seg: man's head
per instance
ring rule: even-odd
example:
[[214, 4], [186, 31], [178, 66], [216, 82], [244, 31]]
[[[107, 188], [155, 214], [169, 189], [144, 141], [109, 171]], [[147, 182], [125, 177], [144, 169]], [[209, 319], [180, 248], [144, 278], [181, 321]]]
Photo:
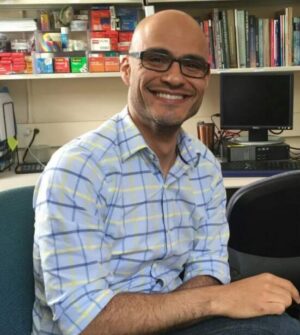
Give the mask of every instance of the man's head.
[[208, 55], [208, 46], [204, 35], [197, 22], [191, 17], [183, 12], [174, 10], [166, 10], [146, 18], [139, 23], [133, 35], [129, 56], [124, 59], [121, 66], [121, 72], [123, 80], [129, 87], [128, 100], [129, 111], [136, 124], [145, 129], [178, 129], [185, 120], [196, 114], [201, 104], [204, 92], [207, 85], [209, 73], [209, 67], [207, 63]]

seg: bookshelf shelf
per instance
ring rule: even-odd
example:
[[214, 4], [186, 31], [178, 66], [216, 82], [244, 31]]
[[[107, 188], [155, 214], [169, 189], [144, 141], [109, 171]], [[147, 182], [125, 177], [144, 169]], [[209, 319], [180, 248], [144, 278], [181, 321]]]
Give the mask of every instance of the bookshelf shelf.
[[48, 79], [63, 79], [90, 78], [109, 78], [120, 77], [120, 73], [118, 72], [104, 72], [102, 73], [64, 73], [42, 74], [18, 74], [0, 75], [0, 81], [3, 80], [27, 80]]
[[[240, 0], [210, 1], [148, 0], [148, 5], [154, 6], [155, 12], [170, 8], [183, 10], [192, 15], [198, 21], [207, 37], [210, 48], [210, 61], [212, 69], [226, 69], [245, 72], [254, 70], [244, 70], [244, 68], [258, 68], [263, 71], [299, 71], [297, 68], [289, 69], [291, 65], [300, 66], [300, 3], [296, 0], [259, 0]], [[278, 70], [277, 67], [283, 67]], [[242, 68], [242, 70], [235, 69]]]
[[232, 72], [230, 73], [235, 73], [258, 72], [299, 72], [300, 70], [300, 66], [283, 66], [281, 67], [267, 67], [247, 68], [238, 68], [218, 69], [212, 69], [211, 72], [212, 75], [216, 74], [225, 73]]
[[[32, 80], [55, 79], [69, 79], [92, 78], [120, 78], [120, 72], [107, 72], [105, 73], [84, 73], [76, 74], [72, 73], [58, 74], [59, 73], [53, 74], [18, 74], [4, 75], [0, 75], [0, 80]], [[272, 67], [250, 68], [240, 68], [218, 69], [211, 69], [211, 75], [218, 75], [222, 73], [229, 73], [227, 72], [235, 73], [258, 72], [300, 72], [300, 66], [286, 66], [284, 67]]]

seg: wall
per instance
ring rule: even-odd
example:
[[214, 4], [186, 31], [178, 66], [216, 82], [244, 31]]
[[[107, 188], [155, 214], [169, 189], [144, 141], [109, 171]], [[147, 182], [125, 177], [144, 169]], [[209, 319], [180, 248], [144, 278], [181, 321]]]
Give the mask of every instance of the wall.
[[[32, 136], [25, 136], [28, 129], [39, 128], [40, 132], [36, 138], [35, 144], [48, 144], [54, 147], [60, 146], [75, 137], [87, 131], [96, 127], [111, 116], [118, 112], [125, 106], [127, 98], [127, 88], [119, 77], [115, 78], [62, 79], [9, 80], [5, 81], [0, 81], [0, 85], [7, 85], [14, 102], [18, 127], [18, 138], [21, 146], [26, 146]], [[219, 75], [213, 74], [211, 78], [201, 109], [195, 117], [185, 123], [184, 127], [187, 131], [195, 136], [197, 135], [196, 124], [199, 121], [211, 122], [210, 115], [219, 112]], [[288, 137], [288, 141], [297, 145], [300, 137], [300, 73], [295, 72], [294, 120], [294, 130], [285, 132], [284, 136]]]

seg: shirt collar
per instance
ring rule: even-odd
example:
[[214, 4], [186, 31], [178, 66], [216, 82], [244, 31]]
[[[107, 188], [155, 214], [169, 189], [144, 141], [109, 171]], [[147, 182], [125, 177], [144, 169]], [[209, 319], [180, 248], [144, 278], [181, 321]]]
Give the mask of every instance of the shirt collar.
[[[146, 150], [153, 154], [155, 153], [151, 150], [148, 146], [139, 130], [134, 123], [128, 111], [127, 106], [118, 114], [117, 125], [118, 137], [122, 160], [124, 161], [138, 152], [142, 150]], [[186, 164], [195, 166], [198, 164], [200, 157], [202, 153], [201, 147], [193, 145], [193, 139], [181, 128], [178, 139], [178, 149], [181, 157]]]

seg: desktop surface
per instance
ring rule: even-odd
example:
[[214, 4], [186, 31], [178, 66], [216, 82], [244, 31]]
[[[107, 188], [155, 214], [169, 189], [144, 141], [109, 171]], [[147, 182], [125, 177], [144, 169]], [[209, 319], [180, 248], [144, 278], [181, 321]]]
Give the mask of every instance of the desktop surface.
[[293, 170], [300, 170], [300, 160], [295, 160], [289, 159], [287, 160], [275, 160], [253, 161], [239, 161], [225, 162], [221, 162], [221, 165], [223, 177], [265, 177], [274, 175], [280, 173]]

